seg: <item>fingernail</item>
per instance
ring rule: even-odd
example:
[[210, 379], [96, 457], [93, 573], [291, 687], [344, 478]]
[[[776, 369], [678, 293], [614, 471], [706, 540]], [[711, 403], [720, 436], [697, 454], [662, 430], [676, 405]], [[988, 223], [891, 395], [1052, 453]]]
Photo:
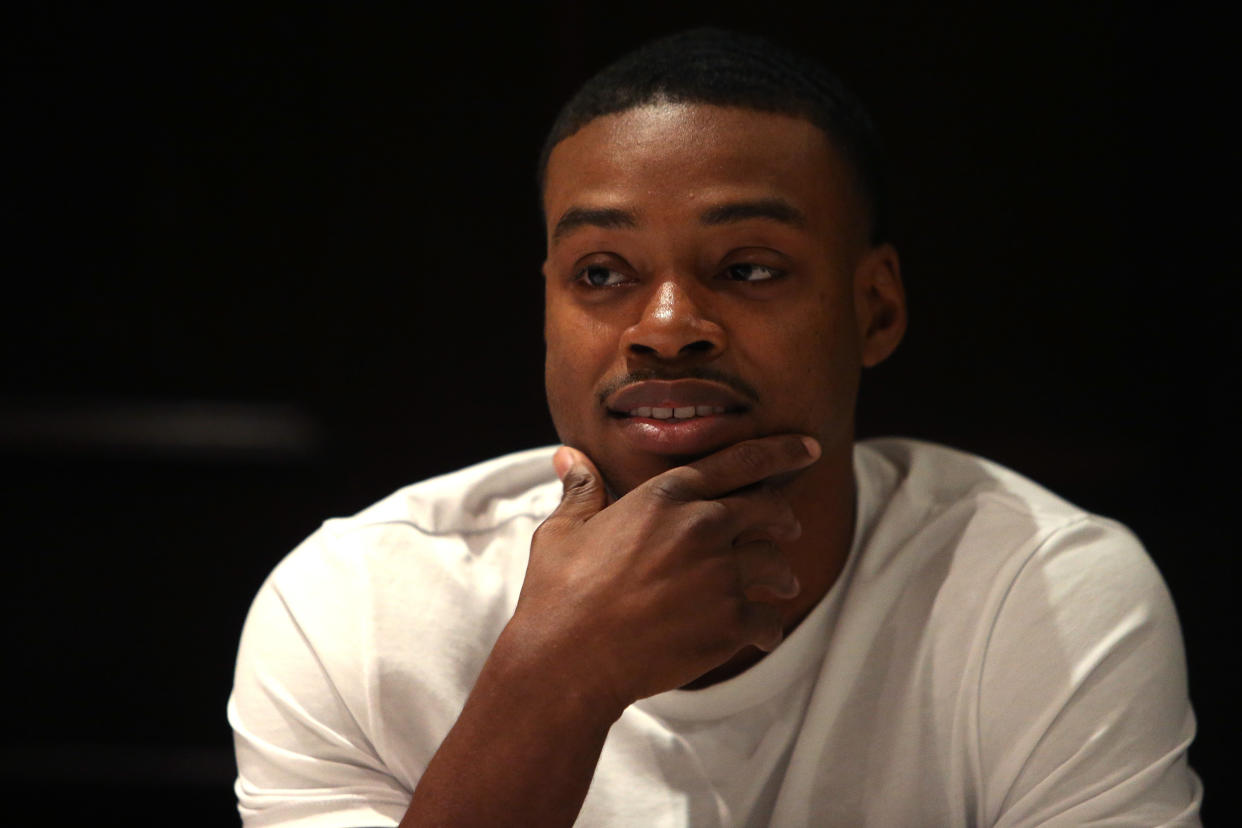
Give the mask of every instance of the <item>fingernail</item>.
[[812, 460], [817, 460], [821, 454], [821, 449], [819, 443], [813, 438], [805, 436], [801, 438], [808, 453]]
[[554, 469], [559, 480], [564, 481], [566, 476], [574, 465], [574, 460], [571, 452], [565, 446], [557, 449], [552, 458]]

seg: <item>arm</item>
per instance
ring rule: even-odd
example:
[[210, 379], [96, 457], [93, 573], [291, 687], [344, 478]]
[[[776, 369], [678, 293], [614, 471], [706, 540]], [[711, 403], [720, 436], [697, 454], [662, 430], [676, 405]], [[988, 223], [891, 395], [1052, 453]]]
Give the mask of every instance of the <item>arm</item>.
[[759, 487], [742, 496], [736, 490], [815, 461], [818, 447], [792, 436], [733, 446], [694, 465], [663, 474], [609, 506], [600, 477], [586, 457], [566, 448], [556, 459], [565, 487], [562, 504], [537, 532], [516, 612], [492, 651], [457, 722], [422, 775], [402, 825], [571, 825], [582, 806], [609, 728], [632, 701], [688, 683], [750, 644], [771, 650], [782, 638], [781, 622], [774, 607], [747, 599], [747, 589], [762, 586], [785, 598], [797, 593], [796, 581], [771, 542], [733, 543], [740, 535], [760, 530], [774, 537], [795, 537], [799, 528], [786, 502]]
[[494, 647], [461, 714], [423, 774], [401, 826], [464, 825], [571, 825], [586, 795], [609, 728], [622, 711], [575, 688], [558, 675], [556, 665], [528, 646], [518, 625], [511, 623]]
[[1187, 693], [1181, 638], [1174, 608], [1160, 576], [1136, 539], [1117, 524], [1090, 517], [1055, 534], [1027, 563], [1013, 585], [996, 620], [984, 662], [979, 699], [981, 757], [987, 785], [984, 806], [988, 823], [1000, 826], [1091, 825], [1197, 825], [1201, 786], [1185, 760], [1195, 727]]
[[[407, 555], [399, 535], [350, 536], [348, 543], [312, 536], [304, 553], [281, 565], [260, 591], [245, 624], [229, 711], [237, 749], [239, 806], [246, 826], [306, 825], [359, 826], [407, 824], [571, 824], [583, 801], [610, 726], [630, 702], [689, 682], [751, 643], [771, 649], [783, 636], [777, 609], [750, 597], [791, 597], [799, 588], [773, 540], [795, 536], [800, 528], [782, 494], [756, 482], [815, 462], [818, 446], [787, 435], [738, 445], [692, 465], [669, 471], [611, 505], [590, 460], [567, 448], [558, 453], [557, 471], [564, 483], [563, 503], [536, 533], [516, 609], [496, 641], [463, 638], [447, 647], [435, 635], [436, 624], [409, 626], [399, 590], [380, 603], [361, 607], [359, 598], [376, 595], [371, 580], [386, 577], [384, 566], [358, 566], [359, 556]], [[388, 701], [376, 700], [375, 619], [400, 623], [385, 638], [390, 659], [408, 650], [409, 657], [383, 686]], [[437, 599], [417, 611], [442, 613], [454, 607], [453, 590], [471, 587], [433, 569], [422, 575], [446, 580], [428, 588]], [[450, 674], [480, 664], [464, 708]], [[467, 637], [474, 627], [451, 624], [445, 627]]]
[[[331, 605], [321, 613], [299, 612], [297, 608], [341, 601], [351, 590], [334, 589], [345, 575], [324, 552], [320, 537], [312, 537], [304, 544], [302, 560], [311, 562], [292, 571], [279, 567], [260, 589], [248, 613], [239, 649], [233, 688], [228, 704], [228, 720], [233, 729], [238, 772], [235, 788], [241, 818], [248, 828], [281, 825], [395, 826], [408, 804], [409, 789], [397, 779], [382, 758], [364, 725], [365, 709], [356, 689], [366, 671], [358, 619], [366, 612]], [[428, 757], [433, 746], [425, 745]]]

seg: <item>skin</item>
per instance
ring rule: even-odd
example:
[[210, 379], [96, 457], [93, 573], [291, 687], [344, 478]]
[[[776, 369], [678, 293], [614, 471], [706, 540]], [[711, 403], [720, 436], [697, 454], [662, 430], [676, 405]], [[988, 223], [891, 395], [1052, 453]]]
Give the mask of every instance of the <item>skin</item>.
[[[544, 193], [549, 225], [546, 277], [546, 385], [550, 410], [562, 441], [587, 453], [619, 494], [678, 463], [676, 458], [637, 453], [620, 440], [592, 396], [626, 371], [663, 367], [674, 373], [705, 364], [741, 379], [759, 392], [760, 402], [730, 436], [739, 439], [780, 432], [810, 433], [828, 452], [850, 444], [860, 365], [878, 363], [896, 343], [884, 341], [863, 358], [872, 299], [855, 291], [853, 275], [869, 252], [867, 268], [897, 284], [897, 259], [890, 246], [869, 249], [866, 211], [854, 191], [852, 176], [821, 130], [804, 120], [748, 110], [666, 103], [599, 118], [554, 148]], [[803, 226], [761, 217], [704, 227], [699, 216], [714, 206], [779, 198], [806, 216]], [[618, 208], [634, 215], [633, 228], [609, 228], [587, 223], [555, 236], [556, 223], [572, 208]], [[590, 288], [581, 276], [587, 266], [616, 271], [615, 289]], [[740, 281], [727, 268], [749, 265], [752, 279], [770, 268], [784, 275], [764, 280]]]
[[[820, 129], [798, 118], [735, 108], [663, 103], [599, 118], [559, 144], [550, 157], [544, 196], [549, 225], [546, 276], [546, 383], [551, 414], [564, 444], [553, 459], [564, 486], [563, 502], [536, 533], [518, 606], [487, 660], [461, 715], [418, 783], [404, 825], [571, 825], [579, 812], [609, 728], [633, 701], [667, 690], [715, 683], [747, 667], [775, 647], [829, 589], [844, 563], [853, 533], [853, 413], [861, 368], [887, 358], [904, 332], [905, 314], [897, 255], [890, 246], [869, 246], [866, 210], [849, 170]], [[726, 413], [687, 427], [617, 415], [607, 404], [638, 378], [705, 377], [698, 385], [739, 403]]]
[[[600, 118], [554, 148], [544, 195], [549, 225], [546, 277], [546, 385], [550, 409], [562, 442], [585, 453], [619, 495], [688, 459], [679, 455], [635, 451], [603, 406], [592, 404], [600, 391], [631, 372], [653, 371], [676, 377], [704, 366], [738, 379], [757, 393], [758, 401], [720, 433], [717, 448], [745, 439], [781, 433], [808, 434], [820, 443], [825, 458], [780, 488], [803, 525], [802, 538], [780, 546], [803, 588], [797, 597], [777, 601], [786, 630], [795, 626], [836, 580], [852, 537], [854, 412], [861, 368], [882, 361], [897, 346], [906, 325], [898, 256], [890, 245], [870, 246], [867, 211], [850, 170], [821, 129], [802, 119], [744, 109], [664, 103]], [[757, 217], [705, 226], [701, 217], [713, 207], [770, 201], [787, 203], [805, 218], [799, 222]], [[617, 208], [633, 215], [633, 228], [586, 224], [557, 235], [556, 225], [571, 209], [584, 208]], [[761, 656], [751, 649], [701, 683], [722, 679]], [[615, 283], [615, 287], [591, 287], [591, 282]]]

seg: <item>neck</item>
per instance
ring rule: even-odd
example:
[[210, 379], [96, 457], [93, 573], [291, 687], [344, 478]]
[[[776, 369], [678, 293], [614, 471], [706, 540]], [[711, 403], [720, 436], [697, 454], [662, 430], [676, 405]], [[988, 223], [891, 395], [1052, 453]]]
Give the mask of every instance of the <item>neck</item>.
[[[780, 610], [787, 637], [834, 585], [846, 563], [853, 542], [855, 511], [855, 486], [853, 473], [852, 440], [841, 446], [824, 446], [824, 454], [818, 462], [787, 484], [785, 491], [802, 526], [802, 533], [797, 541], [781, 544], [780, 549], [790, 564], [801, 585], [800, 593], [791, 599], [769, 599]], [[735, 676], [762, 659], [767, 654], [755, 647], [746, 647], [728, 661], [687, 685], [684, 689], [699, 689]]]

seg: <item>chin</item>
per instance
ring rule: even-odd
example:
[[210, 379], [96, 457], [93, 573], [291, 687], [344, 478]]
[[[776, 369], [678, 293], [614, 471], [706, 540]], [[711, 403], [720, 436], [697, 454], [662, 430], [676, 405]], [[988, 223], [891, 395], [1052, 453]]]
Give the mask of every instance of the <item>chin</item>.
[[604, 480], [610, 494], [614, 500], [624, 495], [655, 477], [674, 468], [690, 464], [723, 450], [735, 443], [727, 443], [698, 453], [681, 455], [628, 453], [624, 455], [598, 459], [584, 448], [583, 451], [593, 458]]
[[595, 462], [613, 499], [617, 499], [662, 473], [699, 458], [682, 458], [671, 456], [644, 456], [632, 455], [623, 457], [597, 458], [587, 450], [583, 449]]

